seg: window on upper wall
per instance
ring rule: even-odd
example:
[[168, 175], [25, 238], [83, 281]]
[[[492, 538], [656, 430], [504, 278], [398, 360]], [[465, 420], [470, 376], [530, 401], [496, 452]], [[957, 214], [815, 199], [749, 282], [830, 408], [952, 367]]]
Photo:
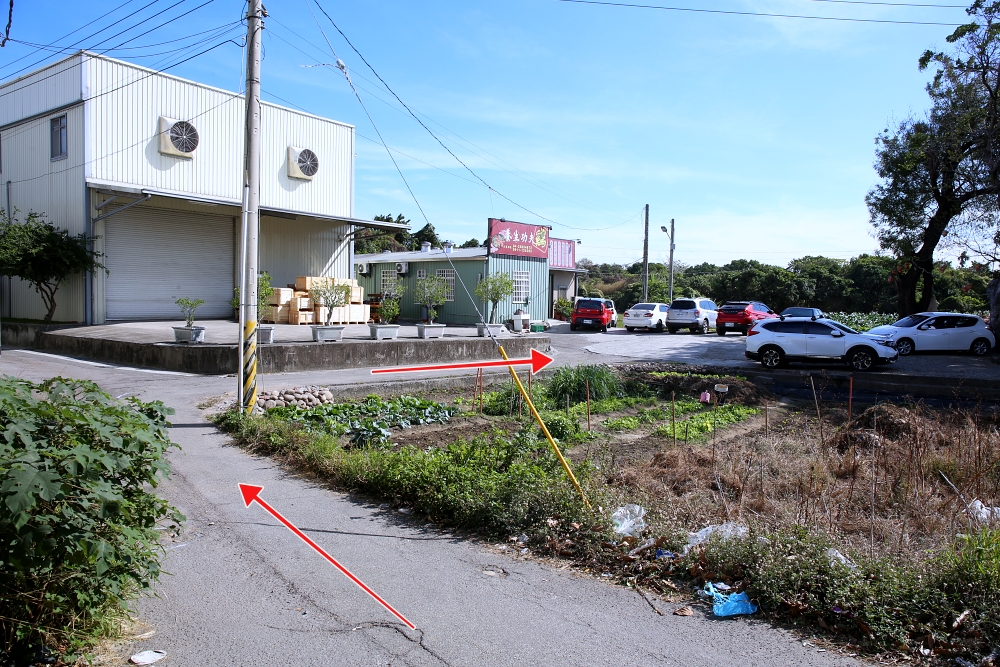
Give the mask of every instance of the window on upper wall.
[[384, 298], [389, 295], [394, 295], [396, 291], [397, 278], [398, 274], [395, 269], [383, 269], [381, 272], [381, 291]]
[[425, 269], [418, 269], [417, 272], [417, 279], [422, 279], [426, 278], [427, 274]]
[[510, 273], [513, 280], [513, 286], [512, 303], [527, 303], [530, 292], [530, 272], [526, 271], [514, 271]]
[[66, 159], [68, 152], [67, 121], [66, 114], [58, 117], [51, 119], [51, 160]]
[[445, 298], [446, 302], [454, 302], [455, 298], [455, 288], [456, 272], [452, 269], [438, 269], [436, 272], [436, 277], [441, 279], [446, 283], [447, 287], [446, 297]]

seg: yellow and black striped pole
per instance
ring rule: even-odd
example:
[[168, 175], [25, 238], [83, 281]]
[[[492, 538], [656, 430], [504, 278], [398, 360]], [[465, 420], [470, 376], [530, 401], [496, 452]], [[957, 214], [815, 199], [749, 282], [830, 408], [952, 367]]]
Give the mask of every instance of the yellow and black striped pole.
[[241, 360], [242, 374], [242, 407], [245, 413], [249, 415], [253, 411], [258, 397], [257, 376], [257, 322], [248, 320], [245, 325], [242, 341], [242, 356]]

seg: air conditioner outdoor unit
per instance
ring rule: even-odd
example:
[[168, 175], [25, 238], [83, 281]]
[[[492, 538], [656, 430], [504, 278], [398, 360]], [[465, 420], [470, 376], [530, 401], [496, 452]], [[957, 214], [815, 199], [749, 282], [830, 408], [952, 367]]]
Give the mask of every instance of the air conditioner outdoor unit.
[[185, 158], [192, 158], [194, 152], [200, 143], [200, 138], [196, 129], [192, 124], [186, 121], [181, 121], [166, 117], [159, 117], [159, 153], [167, 155]]
[[361, 274], [367, 274], [370, 269], [369, 264], [365, 263], [356, 263], [356, 273]]
[[303, 180], [311, 180], [318, 173], [319, 165], [318, 157], [312, 150], [289, 146], [288, 149], [288, 177]]
[[406, 275], [408, 272], [408, 262], [396, 262], [396, 268], [397, 274], [402, 275]]

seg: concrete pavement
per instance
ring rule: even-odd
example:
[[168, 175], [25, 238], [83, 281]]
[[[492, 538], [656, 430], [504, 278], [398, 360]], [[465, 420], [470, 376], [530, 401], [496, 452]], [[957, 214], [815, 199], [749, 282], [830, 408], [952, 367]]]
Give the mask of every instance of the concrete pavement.
[[[668, 615], [658, 617], [638, 594], [576, 573], [505, 555], [494, 547], [441, 532], [418, 519], [388, 512], [371, 502], [340, 493], [233, 447], [206, 420], [198, 404], [231, 390], [234, 379], [103, 366], [24, 351], [6, 350], [0, 358], [0, 372], [36, 380], [56, 375], [92, 379], [113, 395], [132, 394], [146, 400], [159, 399], [176, 409], [171, 436], [183, 448], [169, 455], [175, 474], [159, 490], [189, 517], [181, 538], [169, 546], [157, 597], [138, 602], [138, 614], [157, 631], [153, 638], [124, 647], [123, 655], [138, 649], [163, 649], [169, 654], [164, 665], [537, 665], [548, 664], [587, 665], [847, 665], [859, 664], [834, 652], [819, 653], [785, 632], [754, 619], [718, 620], [707, 616], [679, 617], [668, 614], [674, 605], [659, 602]], [[409, 631], [256, 505], [245, 509], [237, 488], [239, 481], [262, 485], [263, 497], [417, 625], [418, 631]], [[266, 384], [363, 384], [364, 369], [267, 377]], [[578, 347], [556, 346], [562, 364], [607, 358]]]

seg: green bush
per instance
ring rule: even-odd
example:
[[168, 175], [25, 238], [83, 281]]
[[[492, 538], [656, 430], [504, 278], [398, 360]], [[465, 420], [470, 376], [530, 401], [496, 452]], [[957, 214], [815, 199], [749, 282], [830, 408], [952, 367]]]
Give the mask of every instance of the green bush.
[[572, 439], [580, 433], [580, 426], [576, 419], [563, 413], [557, 412], [549, 412], [542, 414], [543, 420], [550, 434], [554, 438], [561, 441], [567, 441]]
[[183, 518], [178, 511], [147, 490], [170, 472], [164, 453], [173, 446], [168, 437], [166, 416], [172, 412], [160, 402], [144, 403], [137, 399], [115, 400], [91, 382], [56, 378], [38, 384], [8, 377], [0, 379], [0, 586], [0, 653], [16, 654], [30, 644], [47, 643], [71, 654], [111, 628], [125, 614], [127, 601], [152, 584], [160, 574], [157, 523], [170, 522], [176, 530]]
[[864, 332], [875, 327], [892, 323], [899, 319], [897, 315], [871, 312], [870, 313], [846, 312], [834, 312], [832, 313], [827, 313], [827, 317], [846, 325], [856, 330]]
[[[277, 453], [320, 473], [341, 486], [405, 504], [445, 525], [472, 529], [498, 538], [522, 532], [538, 534], [546, 531], [546, 518], [558, 515], [567, 521], [591, 521], [591, 517], [548, 444], [538, 439], [532, 427], [511, 436], [499, 432], [425, 451], [414, 447], [404, 447], [397, 451], [368, 448], [345, 449], [325, 434], [307, 431], [297, 424], [279, 419], [276, 415], [246, 416], [235, 410], [218, 417], [217, 424], [235, 437], [237, 444], [263, 454]], [[574, 470], [581, 483], [587, 483], [590, 467], [585, 463]]]
[[580, 365], [573, 367], [566, 366], [558, 368], [546, 385], [546, 394], [556, 408], [564, 406], [568, 396], [571, 403], [586, 401], [588, 381], [591, 401], [597, 401], [609, 398], [622, 397], [624, 393], [622, 382], [612, 369], [606, 366], [598, 365]]

